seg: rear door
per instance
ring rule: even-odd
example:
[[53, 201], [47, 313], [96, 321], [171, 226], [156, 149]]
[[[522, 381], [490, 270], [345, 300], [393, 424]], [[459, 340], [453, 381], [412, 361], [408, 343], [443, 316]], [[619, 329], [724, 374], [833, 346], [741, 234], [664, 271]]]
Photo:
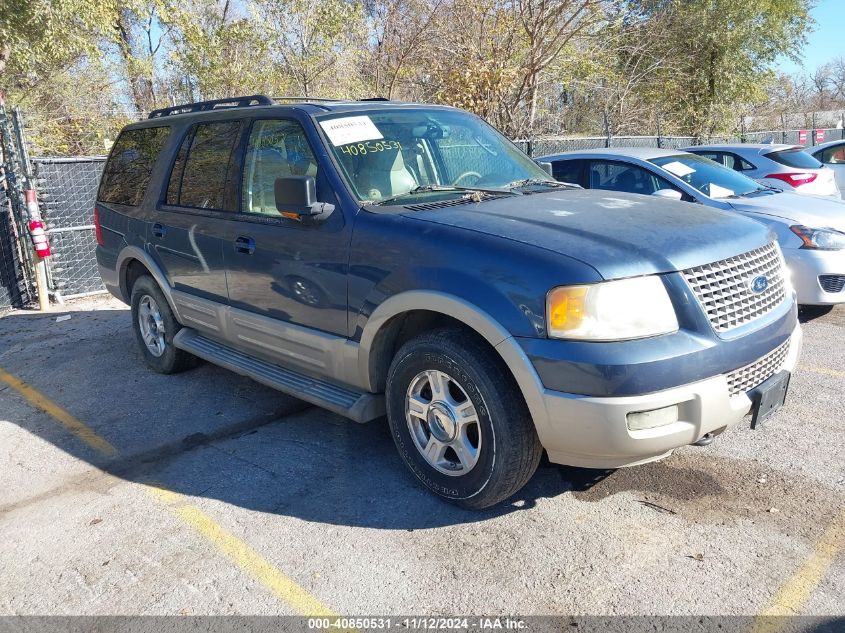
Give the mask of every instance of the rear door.
[[[339, 201], [318, 162], [314, 148], [301, 122], [293, 118], [253, 119], [248, 133], [240, 182], [240, 212], [237, 217], [237, 226], [230, 243], [224, 245], [230, 302], [232, 306], [288, 324], [345, 336], [347, 332], [347, 270], [351, 225], [347, 223]], [[317, 200], [335, 205], [335, 210], [324, 222], [309, 223], [283, 217], [275, 206], [274, 185], [277, 177], [310, 176], [315, 177]], [[261, 325], [242, 319], [232, 325], [240, 341], [252, 342], [267, 349], [278, 344], [265, 336], [274, 336], [276, 340], [284, 340], [287, 332], [267, 332], [278, 327], [271, 322]]]
[[237, 210], [236, 182], [238, 177], [236, 155], [243, 125], [240, 120], [222, 120], [197, 123], [186, 132], [174, 161], [148, 238], [151, 251], [175, 289], [223, 303], [229, 301], [223, 254], [223, 243], [230, 235], [232, 218]]

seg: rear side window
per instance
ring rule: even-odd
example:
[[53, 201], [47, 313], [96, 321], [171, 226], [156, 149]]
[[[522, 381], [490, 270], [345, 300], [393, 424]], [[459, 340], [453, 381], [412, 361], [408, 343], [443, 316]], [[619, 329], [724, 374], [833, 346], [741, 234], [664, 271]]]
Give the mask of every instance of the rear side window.
[[776, 162], [789, 167], [801, 169], [818, 169], [822, 167], [821, 163], [810, 155], [799, 149], [790, 149], [780, 151], [772, 152], [765, 154], [766, 157]]
[[166, 203], [172, 205], [208, 209], [232, 211], [236, 210], [236, 205], [232, 182], [235, 178], [234, 154], [239, 137], [241, 125], [239, 121], [226, 121], [198, 125], [188, 135], [183, 143], [173, 167], [168, 185]]
[[583, 185], [583, 173], [586, 160], [560, 160], [552, 163], [552, 167], [553, 177], [558, 181], [572, 184]]
[[103, 172], [97, 199], [103, 202], [133, 206], [140, 204], [150, 180], [156, 160], [170, 134], [170, 127], [154, 127], [123, 131], [115, 143]]

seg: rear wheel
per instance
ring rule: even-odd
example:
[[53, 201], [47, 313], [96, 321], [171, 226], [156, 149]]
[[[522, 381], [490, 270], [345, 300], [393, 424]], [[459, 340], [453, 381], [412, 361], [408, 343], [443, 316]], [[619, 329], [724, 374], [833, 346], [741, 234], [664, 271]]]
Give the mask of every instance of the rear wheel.
[[151, 276], [143, 275], [136, 280], [132, 288], [131, 301], [133, 328], [142, 353], [147, 364], [157, 372], [165, 374], [177, 373], [196, 366], [200, 360], [194, 356], [173, 346], [173, 338], [181, 328], [160, 288]]
[[498, 356], [473, 334], [462, 330], [449, 328], [427, 333], [405, 344], [396, 355], [389, 370], [386, 393], [389, 425], [399, 452], [408, 467], [429, 490], [450, 501], [469, 508], [479, 509], [493, 505], [509, 497], [522, 488], [535, 472], [540, 460], [542, 449], [527, 408], [514, 380]]

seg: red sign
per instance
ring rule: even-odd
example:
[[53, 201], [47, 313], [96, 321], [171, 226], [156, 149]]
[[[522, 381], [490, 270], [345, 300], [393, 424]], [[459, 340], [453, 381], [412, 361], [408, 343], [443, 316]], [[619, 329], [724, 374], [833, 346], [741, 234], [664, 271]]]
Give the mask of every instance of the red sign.
[[816, 129], [815, 132], [815, 140], [816, 144], [819, 144], [824, 142], [825, 133], [825, 129]]
[[807, 141], [807, 130], [800, 130], [798, 134], [798, 143], [802, 145], [805, 145]]

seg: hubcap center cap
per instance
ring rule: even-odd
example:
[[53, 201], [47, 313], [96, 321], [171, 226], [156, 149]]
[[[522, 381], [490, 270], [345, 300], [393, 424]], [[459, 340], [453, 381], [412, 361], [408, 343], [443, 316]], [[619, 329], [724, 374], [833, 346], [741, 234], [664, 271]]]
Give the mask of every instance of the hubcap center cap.
[[431, 404], [427, 416], [427, 420], [430, 432], [439, 441], [445, 443], [451, 442], [455, 439], [457, 430], [457, 424], [453, 413], [448, 405], [438, 401]]

